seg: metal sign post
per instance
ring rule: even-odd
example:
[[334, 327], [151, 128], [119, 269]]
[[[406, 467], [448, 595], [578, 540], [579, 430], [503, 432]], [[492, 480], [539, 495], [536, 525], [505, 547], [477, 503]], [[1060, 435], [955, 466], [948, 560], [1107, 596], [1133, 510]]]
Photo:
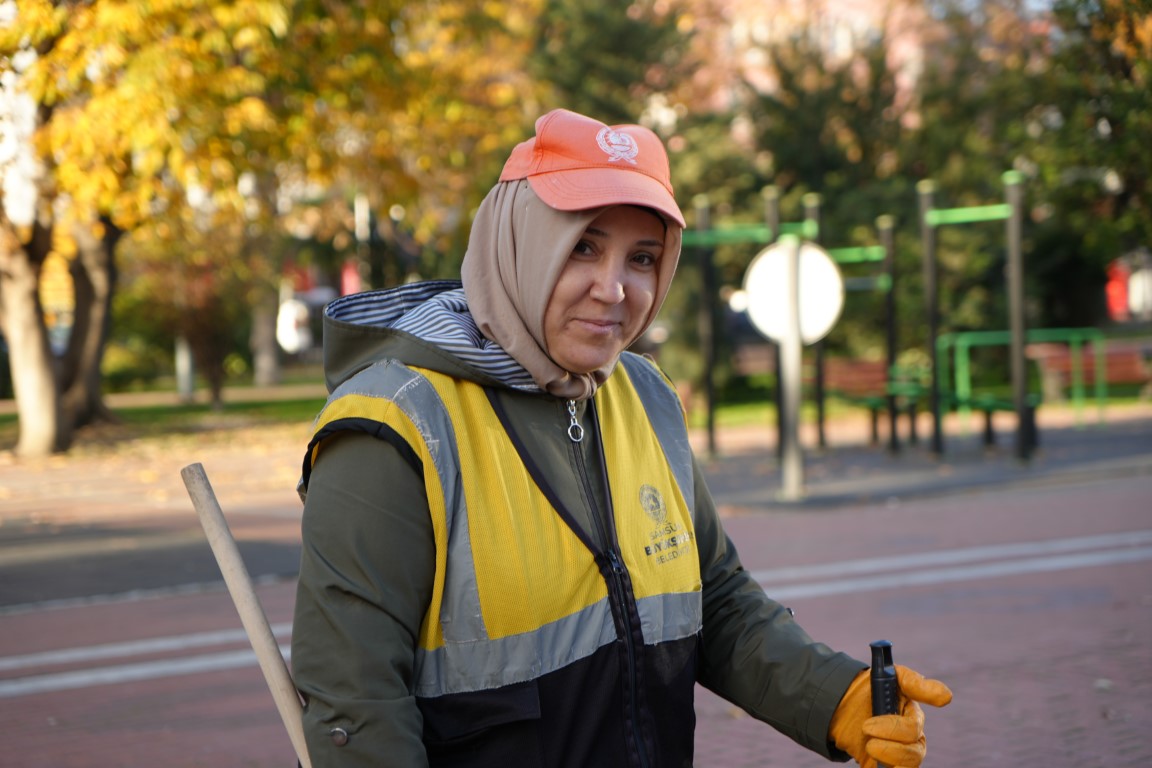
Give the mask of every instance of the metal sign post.
[[799, 426], [802, 379], [802, 349], [804, 344], [813, 344], [827, 334], [838, 319], [844, 303], [844, 284], [838, 268], [827, 252], [812, 243], [803, 243], [794, 235], [785, 235], [775, 244], [762, 251], [751, 263], [745, 276], [744, 288], [749, 298], [748, 318], [760, 333], [777, 343], [780, 349], [781, 435], [782, 499], [797, 500], [803, 497], [803, 459], [799, 441]]

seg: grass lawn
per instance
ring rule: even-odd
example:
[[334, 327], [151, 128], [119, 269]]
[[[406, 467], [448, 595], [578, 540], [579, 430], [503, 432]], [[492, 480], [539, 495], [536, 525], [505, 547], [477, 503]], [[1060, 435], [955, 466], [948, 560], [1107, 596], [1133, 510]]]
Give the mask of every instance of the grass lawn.
[[[286, 435], [307, 435], [311, 423], [324, 403], [323, 398], [275, 399], [263, 401], [227, 401], [220, 410], [206, 404], [166, 405], [114, 408], [117, 422], [92, 425], [79, 430], [71, 451], [95, 452], [134, 441], [151, 441], [193, 436], [223, 440], [241, 439], [252, 430], [271, 427], [283, 428]], [[763, 401], [716, 405], [714, 417], [717, 428], [753, 425], [774, 425], [776, 421], [774, 405], [767, 398]], [[844, 418], [868, 418], [866, 410], [831, 397], [826, 403], [826, 421]], [[19, 434], [16, 414], [0, 414], [0, 451], [10, 451], [15, 445]], [[702, 403], [697, 403], [690, 416], [690, 426], [699, 429], [706, 428], [707, 415]], [[803, 406], [802, 423], [815, 423], [815, 404], [806, 401]], [[1135, 397], [1109, 399], [1109, 407], [1136, 401]], [[1087, 402], [1086, 412], [1095, 413], [1095, 402]]]
[[[73, 450], [97, 450], [131, 441], [216, 433], [222, 439], [228, 439], [229, 434], [261, 427], [297, 426], [303, 435], [323, 404], [323, 398], [259, 401], [253, 402], [226, 402], [222, 408], [214, 409], [206, 404], [173, 405], [115, 408], [116, 422], [90, 425], [80, 429], [75, 438]], [[18, 422], [15, 414], [0, 414], [0, 451], [13, 449], [18, 439]]]

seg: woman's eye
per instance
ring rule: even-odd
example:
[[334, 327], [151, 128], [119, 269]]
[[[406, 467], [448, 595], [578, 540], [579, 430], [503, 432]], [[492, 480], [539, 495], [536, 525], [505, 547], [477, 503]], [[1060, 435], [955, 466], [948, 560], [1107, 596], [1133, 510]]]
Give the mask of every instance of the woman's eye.
[[582, 240], [573, 247], [573, 255], [591, 255], [594, 251], [593, 246], [588, 241]]
[[654, 266], [657, 262], [657, 258], [654, 254], [647, 252], [641, 252], [633, 255], [632, 261], [639, 266], [646, 267]]

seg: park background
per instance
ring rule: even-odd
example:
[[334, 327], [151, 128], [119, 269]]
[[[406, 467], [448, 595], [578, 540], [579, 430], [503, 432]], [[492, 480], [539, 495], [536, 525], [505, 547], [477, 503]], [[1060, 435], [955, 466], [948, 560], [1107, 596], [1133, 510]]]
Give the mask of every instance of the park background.
[[[419, 278], [456, 277], [473, 212], [513, 144], [531, 135], [534, 118], [559, 105], [614, 123], [638, 121], [655, 129], [668, 145], [677, 197], [692, 227], [719, 230], [816, 221], [819, 241], [830, 248], [873, 248], [879, 243], [878, 219], [891, 217], [896, 283], [886, 283], [866, 264], [845, 269], [851, 290], [841, 319], [820, 350], [830, 358], [883, 361], [886, 342], [885, 285], [892, 287], [898, 361], [911, 366], [930, 362], [918, 186], [930, 179], [940, 208], [1002, 203], [1005, 171], [1016, 173], [1024, 188], [1025, 321], [1028, 328], [1094, 328], [1141, 346], [1150, 331], [1146, 290], [1152, 232], [1147, 180], [1152, 167], [1152, 8], [1131, 0], [939, 0], [742, 2], [737, 0], [441, 0], [437, 2], [258, 0], [243, 2], [104, 0], [93, 3], [8, 0], [0, 4], [0, 165], [4, 188], [0, 227], [0, 396], [15, 398], [15, 414], [0, 416], [0, 446], [26, 457], [62, 452], [116, 418], [106, 392], [175, 388], [183, 399], [225, 409], [225, 387], [319, 381], [320, 307], [333, 296]], [[770, 365], [742, 365], [744, 345], [758, 340], [729, 302], [764, 238], [721, 240], [706, 251], [686, 248], [675, 288], [647, 342], [694, 405], [703, 392], [723, 403], [768, 402], [773, 384]], [[1008, 328], [1003, 225], [941, 228], [936, 245], [940, 333]], [[1003, 395], [1009, 379], [1007, 349], [999, 346], [973, 361], [977, 381]], [[1143, 383], [1135, 380], [1109, 392], [1137, 396]]]

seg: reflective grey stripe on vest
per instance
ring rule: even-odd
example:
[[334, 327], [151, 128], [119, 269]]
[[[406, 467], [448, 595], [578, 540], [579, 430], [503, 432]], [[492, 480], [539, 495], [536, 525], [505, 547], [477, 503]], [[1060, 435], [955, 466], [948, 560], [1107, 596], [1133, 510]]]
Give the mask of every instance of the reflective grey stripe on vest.
[[448, 642], [441, 648], [431, 651], [417, 650], [415, 696], [432, 697], [448, 694], [491, 689], [535, 679], [592, 655], [598, 648], [616, 641], [616, 634], [609, 604], [606, 598], [582, 610], [528, 632], [497, 639], [470, 643]]
[[386, 360], [368, 367], [337, 388], [329, 398], [329, 403], [350, 394], [388, 400], [401, 410], [414, 424], [430, 453], [444, 498], [448, 541], [448, 568], [440, 619], [446, 639], [464, 642], [486, 639], [487, 634], [482, 615], [471, 550], [467, 516], [460, 482], [460, 460], [453, 425], [438, 392], [425, 377], [395, 360]]

